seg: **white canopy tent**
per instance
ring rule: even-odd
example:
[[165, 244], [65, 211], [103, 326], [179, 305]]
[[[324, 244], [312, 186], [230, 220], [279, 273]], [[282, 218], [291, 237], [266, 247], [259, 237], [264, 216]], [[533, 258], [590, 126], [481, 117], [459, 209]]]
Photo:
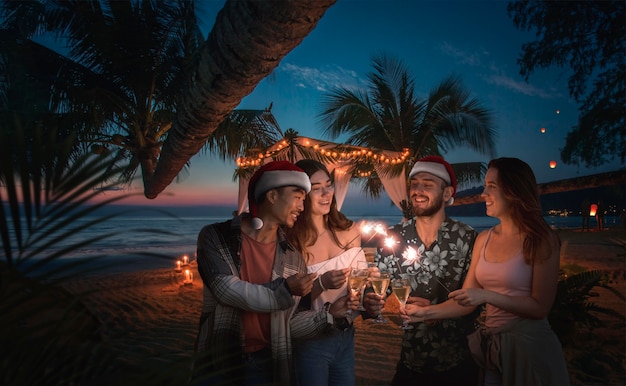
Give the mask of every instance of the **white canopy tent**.
[[[338, 209], [341, 209], [349, 188], [351, 178], [355, 175], [356, 160], [366, 158], [373, 164], [387, 194], [397, 207], [402, 211], [401, 201], [406, 200], [405, 166], [409, 151], [402, 152], [374, 150], [362, 147], [340, 144], [299, 136], [295, 136], [289, 139], [285, 138], [266, 149], [248, 157], [240, 157], [237, 161], [239, 168], [257, 168], [261, 165], [274, 160], [288, 160], [294, 163], [301, 159], [308, 158], [319, 159], [328, 169], [330, 173], [334, 173], [335, 193]], [[246, 177], [239, 177], [238, 214], [247, 211], [248, 202], [247, 198], [248, 186], [252, 173], [248, 173]], [[402, 164], [402, 172], [393, 177], [383, 171], [383, 164]]]

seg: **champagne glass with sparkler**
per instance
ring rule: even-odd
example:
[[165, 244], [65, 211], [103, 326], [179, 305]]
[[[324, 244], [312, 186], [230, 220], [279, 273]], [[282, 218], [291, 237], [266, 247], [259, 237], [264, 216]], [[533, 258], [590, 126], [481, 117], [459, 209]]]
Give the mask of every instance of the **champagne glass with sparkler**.
[[[352, 267], [349, 278], [348, 283], [349, 289], [352, 295], [358, 296], [364, 287], [369, 275], [369, 272], [367, 268], [366, 262], [362, 261], [356, 261], [356, 267]], [[348, 315], [352, 315], [352, 311], [350, 308], [347, 313]]]
[[[384, 298], [388, 287], [390, 282], [390, 276], [389, 272], [380, 272], [375, 275], [371, 277], [371, 281], [372, 287], [376, 294]], [[382, 308], [377, 317], [378, 318], [372, 319], [372, 323], [378, 323], [383, 324], [389, 321], [383, 317], [382, 312]]]
[[[397, 298], [403, 310], [404, 309], [410, 293], [411, 287], [409, 278], [400, 277], [395, 279], [391, 282], [392, 290], [394, 294]], [[407, 320], [403, 320], [403, 324], [399, 328], [406, 330], [414, 328], [409, 324]]]

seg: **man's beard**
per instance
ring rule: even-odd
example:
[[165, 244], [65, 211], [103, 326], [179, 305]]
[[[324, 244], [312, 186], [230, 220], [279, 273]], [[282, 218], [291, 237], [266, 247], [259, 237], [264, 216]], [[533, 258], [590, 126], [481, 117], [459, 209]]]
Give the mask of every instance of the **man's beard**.
[[413, 209], [414, 215], [418, 217], [429, 217], [434, 215], [441, 210], [444, 205], [443, 199], [443, 195], [439, 195], [433, 198], [431, 202], [429, 198], [429, 204], [426, 208], [415, 207], [414, 205]]

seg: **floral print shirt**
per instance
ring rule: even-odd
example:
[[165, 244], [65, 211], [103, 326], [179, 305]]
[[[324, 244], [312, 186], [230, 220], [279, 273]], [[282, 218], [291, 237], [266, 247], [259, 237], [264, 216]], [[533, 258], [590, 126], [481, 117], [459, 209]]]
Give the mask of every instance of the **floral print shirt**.
[[[449, 292], [461, 288], [469, 268], [472, 250], [477, 233], [472, 227], [446, 217], [439, 229], [437, 239], [431, 246], [424, 245], [416, 231], [414, 218], [390, 227], [388, 232], [396, 241], [396, 245], [377, 248], [375, 257], [379, 270], [390, 272], [392, 278], [403, 276], [411, 279], [411, 296], [429, 299], [432, 305], [447, 301]], [[418, 373], [444, 372], [470, 359], [466, 336], [475, 329], [474, 323], [479, 310], [473, 313], [462, 318], [416, 323], [413, 329], [404, 331], [400, 361], [409, 369]]]

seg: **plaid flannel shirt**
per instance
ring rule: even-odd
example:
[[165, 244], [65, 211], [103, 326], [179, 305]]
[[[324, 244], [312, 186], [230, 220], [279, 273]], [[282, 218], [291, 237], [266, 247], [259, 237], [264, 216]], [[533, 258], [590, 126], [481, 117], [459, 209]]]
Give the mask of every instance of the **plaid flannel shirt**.
[[291, 295], [285, 284], [285, 279], [297, 273], [306, 273], [306, 265], [299, 252], [288, 242], [282, 228], [278, 233], [277, 245], [272, 268], [271, 281], [262, 285], [249, 283], [240, 279], [241, 216], [231, 220], [206, 226], [199, 232], [197, 247], [198, 269], [204, 284], [204, 298], [196, 347], [197, 357], [195, 366], [200, 371], [219, 371], [240, 373], [243, 355], [244, 339], [241, 321], [241, 311], [264, 312], [271, 312], [271, 346], [274, 363], [274, 379], [276, 384], [289, 385], [291, 381], [291, 336], [294, 332], [299, 336], [313, 335], [327, 326], [326, 317], [305, 312], [294, 315], [300, 297]]

